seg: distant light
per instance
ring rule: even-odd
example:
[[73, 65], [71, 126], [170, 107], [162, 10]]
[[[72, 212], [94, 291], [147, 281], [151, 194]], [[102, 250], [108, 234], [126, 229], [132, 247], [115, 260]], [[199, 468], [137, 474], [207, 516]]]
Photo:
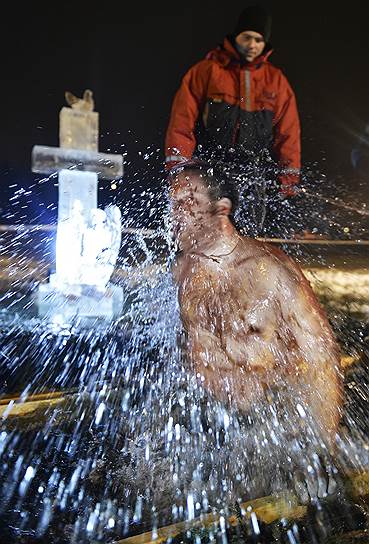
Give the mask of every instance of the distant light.
[[349, 233], [350, 231], [349, 227], [344, 227], [343, 232], [345, 233]]
[[117, 184], [116, 183], [112, 183], [111, 185], [111, 189], [114, 190], [118, 189], [117, 188]]

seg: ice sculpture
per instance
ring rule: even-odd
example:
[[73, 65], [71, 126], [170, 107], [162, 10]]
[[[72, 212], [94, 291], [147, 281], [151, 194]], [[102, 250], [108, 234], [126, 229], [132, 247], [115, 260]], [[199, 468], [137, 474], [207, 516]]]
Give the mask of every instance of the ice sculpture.
[[32, 171], [39, 173], [58, 173], [58, 219], [56, 241], [56, 272], [50, 276], [50, 282], [39, 286], [37, 298], [39, 316], [60, 316], [64, 318], [80, 316], [112, 318], [120, 312], [123, 298], [121, 288], [109, 282], [115, 267], [121, 241], [121, 214], [119, 208], [114, 205], [107, 206], [104, 210], [98, 208], [97, 198], [98, 184], [98, 177], [113, 180], [123, 175], [123, 160], [121, 155], [98, 153], [98, 113], [93, 111], [94, 103], [91, 91], [86, 90], [82, 99], [75, 97], [72, 93], [66, 92], [66, 99], [71, 108], [63, 107], [60, 113], [60, 148], [34, 146], [32, 154]]

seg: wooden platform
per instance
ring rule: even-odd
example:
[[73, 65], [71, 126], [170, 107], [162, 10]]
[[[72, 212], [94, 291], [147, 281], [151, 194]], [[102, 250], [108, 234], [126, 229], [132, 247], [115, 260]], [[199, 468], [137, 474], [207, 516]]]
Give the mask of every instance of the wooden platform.
[[[40, 393], [28, 395], [24, 399], [18, 394], [11, 395], [0, 398], [0, 418], [4, 419], [9, 417], [14, 418], [26, 416], [31, 417], [34, 412], [41, 410], [47, 411], [51, 408], [59, 406], [68, 399], [71, 400], [77, 396], [77, 390], [69, 390], [67, 391], [57, 391]], [[341, 368], [346, 369], [356, 362], [358, 362], [358, 358], [344, 354], [341, 357]]]
[[[308, 505], [300, 504], [296, 496], [291, 493], [285, 493], [275, 497], [271, 496], [258, 498], [241, 504], [239, 515], [232, 515], [222, 520], [222, 516], [213, 514], [203, 515], [190, 522], [181, 522], [174, 524], [116, 541], [115, 544], [163, 544], [170, 538], [174, 538], [184, 534], [188, 531], [204, 530], [216, 532], [224, 525], [235, 527], [243, 521], [250, 520], [255, 524], [258, 520], [266, 524], [270, 524], [279, 520], [299, 520], [307, 514]], [[347, 474], [347, 486], [349, 494], [353, 499], [361, 504], [361, 508], [369, 513], [369, 472]]]
[[[234, 527], [240, 523], [240, 519], [253, 521], [258, 520], [266, 524], [270, 524], [283, 518], [287, 520], [299, 520], [307, 514], [307, 506], [300, 503], [295, 494], [286, 492], [275, 496], [262, 497], [242, 503], [239, 512], [222, 519], [221, 514], [206, 514], [190, 521], [184, 521], [159, 528], [154, 533], [150, 531], [118, 541], [115, 544], [160, 544], [166, 542], [170, 537], [174, 538], [183, 534], [187, 531], [206, 530], [215, 532], [223, 525]], [[16, 428], [17, 426], [27, 428], [28, 422], [39, 421], [42, 425], [42, 416], [49, 418], [54, 410], [58, 409], [63, 413], [63, 403], [70, 403], [78, 399], [78, 391], [62, 391], [48, 392], [31, 395], [24, 399], [16, 395], [0, 398], [0, 418]], [[347, 488], [351, 497], [369, 506], [369, 471], [347, 473]], [[343, 356], [341, 362], [343, 369], [350, 366], [357, 360], [349, 356]]]

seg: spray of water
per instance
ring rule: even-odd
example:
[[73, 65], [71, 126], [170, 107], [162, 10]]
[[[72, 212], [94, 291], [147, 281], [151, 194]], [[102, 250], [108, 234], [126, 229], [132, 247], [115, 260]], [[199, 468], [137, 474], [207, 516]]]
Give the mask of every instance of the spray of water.
[[[245, 413], [213, 397], [187, 364], [176, 287], [170, 269], [174, 253], [166, 202], [144, 190], [137, 192], [139, 214], [144, 212], [148, 202], [166, 218], [151, 238], [139, 233], [123, 235], [121, 253], [113, 280], [124, 288], [122, 315], [112, 323], [101, 320], [69, 320], [40, 321], [36, 314], [35, 292], [39, 282], [46, 281], [49, 261], [45, 246], [51, 238], [21, 231], [10, 239], [5, 236], [3, 251], [9, 257], [1, 297], [1, 332], [0, 355], [4, 397], [14, 395], [18, 400], [7, 399], [1, 418], [0, 441], [0, 503], [3, 531], [9, 541], [62, 542], [106, 542], [148, 530], [155, 537], [160, 526], [185, 520], [190, 522], [209, 512], [219, 513], [219, 524], [209, 532], [187, 535], [194, 542], [218, 537], [227, 542], [227, 518], [236, 511], [246, 520], [239, 503], [258, 497], [292, 491], [303, 505], [309, 503], [314, 510], [315, 528], [294, 524], [282, 519], [274, 529], [282, 542], [306, 542], [309, 530], [317, 542], [329, 533], [330, 516], [324, 506], [326, 497], [337, 494], [342, 476], [349, 470], [364, 469], [367, 465], [367, 340], [368, 330], [363, 316], [350, 316], [333, 304], [328, 313], [345, 352], [360, 358], [360, 362], [347, 372], [345, 387], [345, 414], [339, 434], [336, 438], [338, 455], [331, 456], [299, 394], [281, 386], [273, 398], [253, 406]], [[250, 195], [248, 188], [255, 175], [235, 172], [242, 199], [237, 221], [252, 217], [243, 227], [254, 234], [268, 234], [265, 211], [256, 199], [266, 194], [265, 172], [260, 172], [259, 195]], [[314, 206], [314, 211], [278, 199], [276, 194], [266, 207], [274, 209], [270, 221], [287, 234], [292, 224], [303, 226], [308, 215], [319, 217], [320, 225], [325, 224], [324, 214]], [[61, 392], [47, 409], [40, 407], [29, 416], [14, 417], [18, 403], [27, 406], [32, 396], [46, 394], [52, 391]], [[258, 538], [266, 528], [254, 514], [241, 527], [240, 541]], [[128, 228], [137, 226], [139, 218], [121, 205], [123, 223]], [[29, 261], [39, 244], [42, 260]], [[300, 247], [295, 256], [303, 262], [308, 258]]]

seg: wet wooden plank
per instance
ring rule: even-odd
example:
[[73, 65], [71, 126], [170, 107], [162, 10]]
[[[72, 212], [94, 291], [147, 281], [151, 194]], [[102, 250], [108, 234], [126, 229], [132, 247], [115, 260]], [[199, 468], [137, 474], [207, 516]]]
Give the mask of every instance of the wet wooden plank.
[[[53, 391], [49, 392], [28, 395], [24, 402], [35, 402], [45, 400], [51, 400], [57, 398], [63, 397], [65, 393], [61, 391]], [[0, 406], [7, 405], [11, 401], [20, 400], [21, 396], [20, 398], [19, 392], [18, 394], [10, 395], [0, 398]]]
[[369, 500], [369, 470], [361, 470], [359, 471], [352, 471], [347, 474], [347, 481], [346, 485], [350, 495], [356, 499], [363, 498], [367, 501]]
[[[71, 398], [72, 395], [77, 393], [77, 390], [47, 392], [30, 395], [22, 402], [20, 395], [10, 395], [6, 397], [0, 398], [0, 418], [8, 417], [21, 417], [26, 415], [28, 416], [40, 409], [47, 409], [50, 407], [55, 407], [65, 401], [67, 397]], [[345, 370], [360, 360], [356, 357], [343, 354], [341, 357], [341, 367]]]
[[26, 416], [29, 418], [32, 417], [32, 413], [38, 414], [42, 411], [46, 411], [52, 407], [56, 407], [64, 403], [68, 399], [72, 398], [74, 394], [74, 391], [55, 391], [29, 395], [23, 400], [20, 395], [10, 395], [6, 397], [0, 398], [0, 418], [4, 419], [8, 417], [14, 418]]
[[26, 402], [22, 402], [18, 403], [13, 400], [9, 401], [9, 403], [5, 405], [0, 405], [0, 418], [11, 417], [21, 417], [26, 415], [29, 416], [40, 409], [44, 408], [45, 410], [51, 407], [59, 405], [64, 401], [64, 397], [57, 397], [59, 398], [48, 399]]
[[[296, 520], [304, 517], [307, 512], [307, 506], [300, 504], [297, 497], [291, 493], [285, 493], [275, 497], [270, 496], [260, 498], [245, 502], [240, 505], [242, 510], [242, 519], [250, 519], [253, 513], [259, 521], [270, 524], [283, 518], [291, 520]], [[221, 515], [208, 514], [190, 522], [181, 522], [163, 527], [156, 530], [156, 535], [151, 531], [116, 541], [115, 544], [160, 544], [164, 543], [171, 537], [173, 538], [182, 534], [189, 530], [194, 530], [202, 528], [209, 530], [219, 528]], [[356, 472], [353, 471], [347, 474], [347, 480], [345, 486], [350, 495], [357, 500], [362, 499], [369, 499], [369, 471], [362, 471]], [[228, 525], [236, 526], [240, 521], [239, 517], [233, 515], [227, 518]]]
[[[264, 497], [245, 502], [240, 505], [243, 514], [242, 519], [250, 519], [252, 514], [256, 515], [257, 519], [265, 523], [269, 524], [282, 518], [291, 519], [297, 519], [302, 517], [306, 514], [307, 506], [300, 505], [296, 496], [291, 493], [286, 493], [277, 497]], [[222, 515], [207, 514], [190, 522], [180, 522], [157, 529], [154, 535], [152, 531], [130, 537], [118, 541], [114, 544], [160, 544], [166, 542], [169, 537], [173, 538], [190, 530], [204, 528], [210, 530], [214, 527], [214, 531], [219, 528]], [[236, 526], [240, 520], [235, 514], [227, 518], [227, 522], [232, 526]]]

